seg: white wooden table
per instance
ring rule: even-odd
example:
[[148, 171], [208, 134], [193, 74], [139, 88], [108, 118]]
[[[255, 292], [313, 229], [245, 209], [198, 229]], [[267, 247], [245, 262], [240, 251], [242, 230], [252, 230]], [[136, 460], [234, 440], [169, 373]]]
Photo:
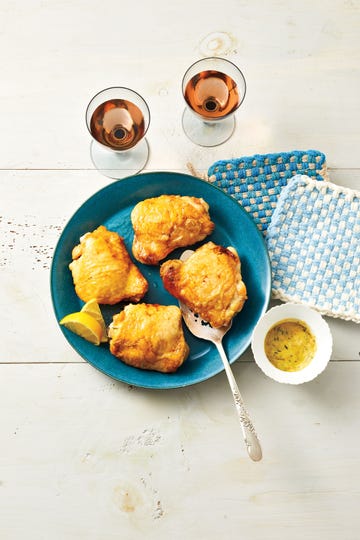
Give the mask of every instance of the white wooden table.
[[[360, 398], [359, 325], [328, 318], [334, 339], [333, 358], [325, 372], [313, 382], [295, 388], [275, 383], [261, 374], [248, 350], [232, 367], [262, 440], [264, 459], [257, 464], [247, 458], [224, 373], [193, 387], [163, 392], [132, 388], [104, 376], [84, 361], [66, 343], [54, 317], [49, 290], [49, 271], [54, 247], [66, 222], [82, 202], [110, 181], [92, 168], [84, 116], [87, 101], [99, 90], [112, 85], [125, 85], [143, 94], [153, 115], [147, 137], [152, 151], [146, 170], [188, 171], [188, 162], [201, 174], [217, 159], [262, 153], [314, 148], [326, 153], [331, 181], [360, 190], [359, 112], [360, 56], [360, 0], [271, 0], [244, 0], [167, 2], [159, 0], [131, 2], [82, 0], [2, 0], [0, 4], [0, 187], [0, 324], [1, 328], [0, 385], [0, 539], [5, 540], [68, 540], [149, 539], [356, 540], [360, 537]], [[181, 125], [183, 102], [180, 85], [184, 71], [194, 60], [211, 55], [223, 56], [237, 63], [246, 76], [249, 91], [237, 118], [236, 134], [226, 144], [209, 150], [193, 145], [184, 135]]]

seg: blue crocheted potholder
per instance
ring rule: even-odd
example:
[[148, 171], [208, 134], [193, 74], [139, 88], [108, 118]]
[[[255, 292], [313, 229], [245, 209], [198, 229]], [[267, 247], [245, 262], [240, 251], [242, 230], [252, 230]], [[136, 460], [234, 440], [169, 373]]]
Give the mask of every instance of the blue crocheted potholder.
[[316, 150], [307, 151], [295, 151], [251, 156], [234, 159], [217, 161], [208, 169], [208, 181], [221, 188], [236, 199], [252, 216], [260, 230], [265, 234], [282, 189], [295, 174], [305, 174], [318, 180], [326, 179], [326, 163], [324, 154]]
[[267, 231], [266, 240], [272, 268], [272, 292], [274, 297], [284, 301], [302, 302], [326, 315], [360, 322], [360, 193], [328, 182], [319, 182], [306, 176], [298, 175], [284, 188], [279, 198], [277, 206]]

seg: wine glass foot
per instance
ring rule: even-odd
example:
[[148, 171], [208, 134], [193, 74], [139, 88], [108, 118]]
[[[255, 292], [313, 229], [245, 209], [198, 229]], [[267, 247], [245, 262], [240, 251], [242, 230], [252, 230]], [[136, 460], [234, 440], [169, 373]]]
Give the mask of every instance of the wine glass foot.
[[149, 146], [146, 139], [144, 137], [134, 148], [120, 152], [115, 152], [112, 150], [108, 150], [94, 141], [91, 141], [90, 148], [90, 154], [93, 164], [98, 171], [109, 178], [116, 179], [121, 179], [139, 173], [145, 166], [148, 160], [149, 154]]
[[182, 123], [183, 129], [188, 138], [193, 142], [198, 145], [206, 147], [211, 147], [220, 145], [227, 141], [233, 134], [235, 127], [235, 120], [234, 116], [229, 116], [231, 117], [221, 119], [221, 121], [211, 122], [207, 122], [198, 118], [187, 108], [183, 112]]

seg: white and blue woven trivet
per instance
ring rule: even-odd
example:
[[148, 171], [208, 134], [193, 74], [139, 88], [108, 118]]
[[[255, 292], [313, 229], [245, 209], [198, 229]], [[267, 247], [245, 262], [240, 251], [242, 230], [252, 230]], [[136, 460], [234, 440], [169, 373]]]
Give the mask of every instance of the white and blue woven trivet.
[[324, 314], [360, 323], [360, 193], [328, 182], [320, 182], [303, 175], [299, 175], [294, 177], [282, 191], [267, 231], [266, 240], [272, 268], [272, 289], [273, 297], [283, 300], [306, 304]]
[[260, 230], [265, 234], [269, 224], [279, 196], [283, 188], [295, 174], [305, 174], [318, 180], [327, 179], [325, 155], [317, 150], [304, 151], [296, 150], [294, 151], [250, 156], [218, 161], [211, 166], [208, 171], [208, 181], [221, 188], [236, 199], [242, 206], [246, 210], [250, 213]]

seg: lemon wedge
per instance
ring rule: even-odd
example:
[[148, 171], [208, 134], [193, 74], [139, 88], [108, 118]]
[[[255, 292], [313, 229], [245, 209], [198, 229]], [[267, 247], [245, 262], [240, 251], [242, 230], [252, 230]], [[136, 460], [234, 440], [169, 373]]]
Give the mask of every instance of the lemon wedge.
[[81, 312], [75, 312], [68, 315], [61, 319], [60, 324], [64, 326], [76, 334], [82, 337], [88, 341], [96, 345], [100, 345], [102, 334], [102, 329], [100, 323], [93, 317], [87, 313]]
[[102, 332], [101, 337], [101, 342], [107, 342], [108, 338], [106, 330], [106, 326], [103, 317], [98, 303], [95, 299], [91, 299], [82, 307], [81, 312], [86, 313], [92, 316], [100, 324]]

